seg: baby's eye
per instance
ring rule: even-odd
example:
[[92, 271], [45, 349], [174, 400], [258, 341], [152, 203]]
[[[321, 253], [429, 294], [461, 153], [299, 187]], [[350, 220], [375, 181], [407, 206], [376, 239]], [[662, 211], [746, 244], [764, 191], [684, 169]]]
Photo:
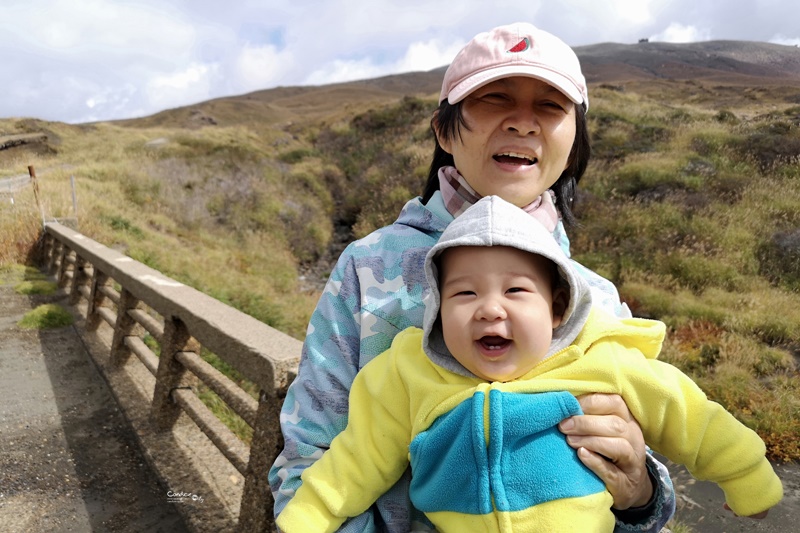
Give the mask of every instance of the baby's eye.
[[507, 290], [508, 293], [513, 293], [524, 292], [527, 290], [522, 287], [513, 287]]

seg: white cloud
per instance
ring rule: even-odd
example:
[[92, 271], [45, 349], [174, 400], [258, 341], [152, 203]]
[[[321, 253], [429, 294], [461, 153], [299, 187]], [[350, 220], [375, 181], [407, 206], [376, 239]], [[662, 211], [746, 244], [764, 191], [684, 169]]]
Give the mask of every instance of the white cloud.
[[178, 61], [189, 55], [196, 39], [196, 30], [188, 20], [182, 20], [171, 6], [149, 6], [145, 3], [125, 3], [100, 0], [48, 0], [31, 3], [39, 8], [17, 10], [14, 24], [25, 29], [24, 33], [17, 33], [18, 38], [22, 36], [28, 46], [46, 48], [53, 54], [61, 54], [65, 56], [93, 54], [97, 57], [112, 57], [116, 55], [145, 56], [159, 56], [164, 59], [173, 58]]
[[667, 4], [667, 0], [610, 0], [603, 2], [584, 0], [576, 0], [575, 3], [588, 19], [597, 23], [606, 23], [608, 28], [615, 28], [621, 23], [636, 25], [642, 25], [652, 22], [656, 14]]
[[319, 85], [379, 77], [390, 70], [385, 66], [376, 65], [370, 58], [366, 58], [358, 60], [334, 60], [315, 70], [304, 79], [303, 84], [314, 85]]
[[292, 53], [287, 51], [281, 51], [274, 45], [254, 46], [247, 44], [238, 51], [234, 64], [237, 92], [248, 92], [285, 83], [287, 74], [291, 69], [294, 62]]
[[776, 44], [791, 46], [800, 46], [800, 37], [790, 38], [785, 36], [781, 34], [777, 34], [770, 39], [769, 42]]
[[420, 71], [426, 71], [449, 64], [458, 52], [466, 43], [466, 41], [460, 40], [449, 43], [444, 43], [437, 39], [433, 39], [425, 42], [417, 42], [410, 44], [404, 57], [398, 61], [393, 67], [397, 72]]
[[210, 0], [0, 0], [0, 87], [0, 117], [27, 116], [63, 121], [105, 120], [150, 114], [171, 107], [283, 85], [321, 84], [370, 78], [401, 72], [428, 70], [448, 64], [462, 45], [478, 32], [517, 20], [528, 20], [575, 46], [603, 42], [634, 42], [642, 37], [673, 42], [719, 39], [765, 40], [788, 45], [800, 44], [796, 29], [800, 3], [783, 0], [731, 0], [727, 2], [703, 2], [696, 0], [564, 0], [556, 7], [543, 0], [485, 2], [480, 0], [405, 0], [312, 0], [306, 3], [295, 0], [235, 0], [227, 3]]
[[650, 41], [656, 41], [676, 43], [681, 43], [707, 41], [711, 39], [711, 31], [706, 28], [699, 28], [695, 26], [681, 24], [673, 22], [663, 31], [650, 37]]
[[373, 78], [390, 74], [415, 71], [428, 71], [448, 64], [466, 42], [460, 40], [450, 43], [445, 43], [438, 39], [433, 39], [425, 42], [413, 42], [407, 48], [403, 56], [392, 62], [378, 62], [369, 57], [350, 60], [332, 60], [305, 77], [304, 84], [318, 85]]
[[175, 107], [209, 99], [213, 96], [211, 92], [212, 79], [218, 69], [217, 65], [192, 63], [185, 69], [168, 74], [154, 76], [147, 82], [146, 93], [149, 106], [158, 109]]

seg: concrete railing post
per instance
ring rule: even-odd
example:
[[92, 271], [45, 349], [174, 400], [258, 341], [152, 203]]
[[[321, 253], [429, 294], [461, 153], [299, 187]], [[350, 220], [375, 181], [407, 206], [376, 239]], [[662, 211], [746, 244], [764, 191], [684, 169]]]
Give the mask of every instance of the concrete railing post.
[[189, 387], [189, 383], [186, 368], [174, 358], [177, 352], [194, 352], [199, 355], [200, 347], [196, 340], [192, 338], [183, 322], [173, 317], [165, 317], [164, 324], [164, 334], [162, 339], [153, 400], [151, 411], [151, 416], [157, 428], [161, 431], [171, 430], [181, 412], [181, 408], [173, 401], [171, 394], [174, 389], [184, 387]]
[[57, 270], [55, 275], [58, 286], [63, 287], [65, 280], [65, 273], [68, 268], [68, 264], [67, 257], [71, 251], [70, 252], [69, 248], [62, 243], [59, 251], [57, 263]]
[[261, 390], [254, 431], [250, 447], [250, 455], [240, 507], [238, 533], [259, 533], [275, 531], [273, 515], [273, 499], [267, 475], [275, 459], [283, 447], [283, 438], [280, 429], [280, 413], [285, 392], [281, 390], [279, 395], [269, 394]]
[[53, 249], [55, 244], [56, 239], [50, 234], [45, 232], [43, 236], [42, 243], [39, 256], [39, 264], [49, 267], [52, 261], [52, 257], [54, 253]]
[[107, 297], [100, 290], [101, 287], [106, 287], [111, 286], [112, 282], [108, 275], [95, 268], [92, 277], [88, 302], [87, 310], [86, 327], [87, 331], [96, 331], [103, 320], [97, 310], [102, 307]]
[[69, 289], [69, 305], [74, 305], [78, 304], [82, 295], [80, 291], [80, 287], [86, 284], [88, 276], [85, 273], [87, 262], [83, 257], [76, 255], [76, 261], [74, 265], [73, 275]]
[[128, 291], [123, 289], [120, 294], [120, 299], [117, 311], [117, 317], [110, 352], [110, 362], [112, 366], [117, 367], [124, 365], [132, 353], [125, 343], [125, 337], [130, 336], [140, 336], [144, 333], [144, 329], [132, 318], [128, 314], [128, 310], [139, 308], [141, 302]]
[[57, 239], [53, 237], [53, 243], [50, 251], [49, 260], [47, 267], [48, 273], [53, 273], [54, 269], [55, 269], [58, 262], [58, 259], [64, 248], [64, 245]]

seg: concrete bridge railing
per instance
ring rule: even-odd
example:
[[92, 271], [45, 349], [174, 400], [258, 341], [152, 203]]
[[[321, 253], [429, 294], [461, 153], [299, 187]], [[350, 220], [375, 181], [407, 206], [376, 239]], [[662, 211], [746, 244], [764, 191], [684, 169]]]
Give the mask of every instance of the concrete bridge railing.
[[[288, 386], [294, 376], [301, 350], [302, 343], [249, 316], [60, 224], [46, 225], [42, 260], [61, 285], [67, 288], [71, 305], [83, 305], [86, 330], [91, 331], [106, 323], [113, 331], [108, 357], [109, 366], [118, 370], [139, 362], [155, 377], [149, 420], [158, 432], [171, 432], [181, 412], [185, 412], [244, 478], [236, 529], [241, 532], [259, 532], [272, 530], [272, 498], [266, 474], [282, 445], [279, 423], [279, 411]], [[248, 447], [204, 405], [191, 385], [201, 381], [229, 405], [253, 430], [253, 439]], [[259, 400], [255, 399], [199, 356], [202, 345], [260, 388]], [[158, 356], [144, 343], [147, 333], [159, 342], [160, 352]]]

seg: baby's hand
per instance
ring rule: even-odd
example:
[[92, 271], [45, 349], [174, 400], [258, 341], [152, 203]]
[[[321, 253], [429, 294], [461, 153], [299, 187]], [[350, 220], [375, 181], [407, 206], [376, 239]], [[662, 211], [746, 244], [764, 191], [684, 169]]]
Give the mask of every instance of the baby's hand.
[[[752, 515], [747, 516], [748, 518], [757, 519], [765, 519], [768, 513], [768, 510], [765, 510], [765, 511]], [[726, 502], [723, 507], [727, 510], [733, 512]], [[738, 515], [737, 515], [734, 513], [736, 516], [740, 516]]]

